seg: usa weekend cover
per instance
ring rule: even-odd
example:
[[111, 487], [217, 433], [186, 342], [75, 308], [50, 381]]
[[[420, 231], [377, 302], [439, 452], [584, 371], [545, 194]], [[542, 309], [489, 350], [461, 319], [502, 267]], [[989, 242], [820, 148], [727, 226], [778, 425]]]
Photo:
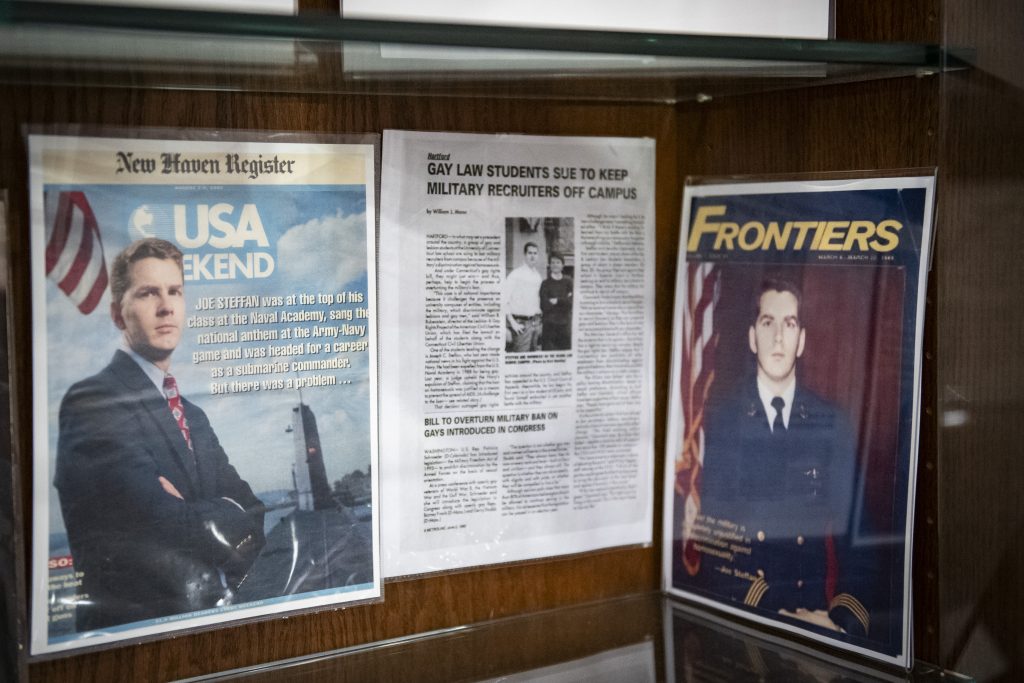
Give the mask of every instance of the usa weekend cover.
[[290, 611], [380, 597], [376, 471], [375, 176], [376, 139], [289, 142], [287, 136], [231, 138], [215, 132], [180, 134], [139, 131], [122, 136], [29, 135], [32, 231], [34, 465], [33, 470], [32, 654], [50, 653]]

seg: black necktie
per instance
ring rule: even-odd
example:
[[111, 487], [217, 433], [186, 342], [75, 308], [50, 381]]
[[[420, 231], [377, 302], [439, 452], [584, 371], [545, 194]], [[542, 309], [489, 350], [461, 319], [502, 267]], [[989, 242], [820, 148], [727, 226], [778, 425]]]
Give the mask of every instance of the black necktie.
[[772, 430], [773, 434], [781, 434], [786, 430], [783, 417], [783, 409], [785, 405], [784, 399], [780, 397], [774, 397], [771, 402], [771, 406], [776, 410], [772, 425]]

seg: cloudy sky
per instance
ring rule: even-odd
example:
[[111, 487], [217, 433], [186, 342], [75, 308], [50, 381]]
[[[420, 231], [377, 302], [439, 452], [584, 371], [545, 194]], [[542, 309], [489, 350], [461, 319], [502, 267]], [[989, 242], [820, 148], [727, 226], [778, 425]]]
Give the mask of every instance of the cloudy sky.
[[[58, 192], [70, 189], [83, 190], [99, 224], [107, 265], [124, 246], [146, 234], [181, 243], [181, 233], [194, 244], [202, 240], [203, 208], [220, 205], [220, 218], [234, 229], [248, 221], [244, 245], [217, 249], [209, 244], [185, 250], [186, 258], [230, 252], [244, 260], [250, 252], [266, 253], [273, 259], [274, 271], [269, 277], [185, 281], [187, 316], [219, 313], [195, 311], [199, 298], [250, 295], [335, 294], [345, 291], [367, 292], [365, 192], [362, 186], [221, 187], [115, 186], [47, 187], [47, 235], [50, 231]], [[207, 414], [232, 463], [257, 492], [292, 488], [293, 436], [285, 431], [299, 397], [295, 390], [265, 391], [241, 394], [210, 395], [210, 366], [248, 363], [247, 359], [218, 363], [192, 363], [193, 351], [283, 345], [291, 341], [199, 345], [196, 338], [202, 332], [311, 326], [316, 323], [283, 323], [267, 325], [186, 329], [170, 366], [184, 396], [199, 405]], [[109, 290], [94, 312], [83, 316], [52, 280], [46, 280], [46, 341], [36, 329], [35, 346], [47, 351], [47, 391], [50, 476], [52, 480], [60, 400], [71, 384], [103, 369], [120, 343], [120, 334], [109, 318]], [[331, 482], [356, 468], [365, 469], [370, 462], [368, 353], [348, 354], [353, 368], [300, 375], [335, 373], [339, 386], [302, 389], [302, 400], [311, 407], [317, 418], [328, 477]], [[63, 531], [55, 489], [50, 488], [51, 531]], [[351, 308], [355, 305], [294, 306], [287, 310], [323, 310]], [[295, 372], [282, 375], [260, 375], [243, 379], [296, 378]], [[269, 246], [258, 245], [257, 214]], [[210, 238], [225, 237], [211, 218]], [[330, 358], [334, 355], [301, 356], [302, 360]], [[176, 234], [175, 215], [186, 217]], [[267, 307], [262, 312], [281, 312], [280, 307]], [[285, 357], [264, 360], [293, 360]]]

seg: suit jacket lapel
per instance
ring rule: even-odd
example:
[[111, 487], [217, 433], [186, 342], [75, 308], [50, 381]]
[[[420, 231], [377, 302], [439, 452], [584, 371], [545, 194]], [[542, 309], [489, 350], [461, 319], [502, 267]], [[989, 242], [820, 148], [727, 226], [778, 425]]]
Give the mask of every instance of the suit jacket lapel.
[[791, 413], [790, 424], [802, 428], [808, 425], [811, 415], [808, 405], [806, 392], [798, 382], [794, 399], [794, 404]]
[[[214, 497], [216, 486], [216, 478], [214, 464], [208, 453], [206, 458], [201, 454], [201, 449], [205, 443], [204, 436], [201, 429], [196, 429], [196, 423], [190, 421], [191, 436], [195, 453], [192, 459], [197, 469], [197, 484], [199, 488], [201, 497], [206, 498]], [[200, 409], [186, 399], [183, 399], [186, 415], [195, 415]]]
[[114, 373], [125, 385], [129, 391], [129, 396], [138, 400], [140, 407], [158, 427], [160, 433], [167, 443], [172, 457], [171, 464], [177, 466], [187, 478], [191, 488], [196, 490], [198, 480], [194, 455], [189, 450], [176, 421], [170, 411], [166, 399], [130, 356], [121, 351], [117, 351], [111, 364]]
[[744, 401], [743, 407], [745, 411], [745, 415], [747, 419], [744, 424], [754, 434], [763, 436], [766, 433], [770, 433], [766, 415], [764, 409], [758, 390], [755, 376], [747, 385], [749, 389]]

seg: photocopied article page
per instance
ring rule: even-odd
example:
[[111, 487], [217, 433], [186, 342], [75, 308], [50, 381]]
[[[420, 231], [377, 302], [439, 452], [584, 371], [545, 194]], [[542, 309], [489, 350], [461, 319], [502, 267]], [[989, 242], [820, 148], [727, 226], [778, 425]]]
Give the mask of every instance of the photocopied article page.
[[384, 576], [393, 577], [651, 542], [653, 365], [654, 141], [649, 139], [486, 135], [385, 131], [380, 239], [381, 309], [381, 376], [382, 560]]

